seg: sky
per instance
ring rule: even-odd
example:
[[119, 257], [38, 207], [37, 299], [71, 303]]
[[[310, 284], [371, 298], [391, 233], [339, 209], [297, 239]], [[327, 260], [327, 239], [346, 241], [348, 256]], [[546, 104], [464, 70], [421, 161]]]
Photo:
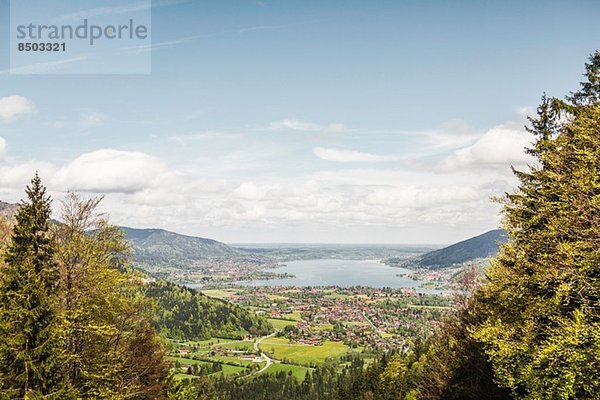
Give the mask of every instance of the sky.
[[[588, 55], [600, 48], [600, 2], [591, 1], [303, 1], [243, 0], [233, 1], [155, 0], [152, 9], [151, 73], [138, 75], [51, 74], [21, 75], [10, 74], [9, 0], [0, 0], [0, 201], [16, 202], [24, 196], [24, 187], [37, 169], [52, 195], [56, 210], [67, 191], [77, 191], [89, 196], [106, 195], [102, 205], [113, 223], [136, 227], [157, 227], [232, 243], [365, 243], [448, 244], [499, 227], [499, 206], [489, 199], [514, 189], [516, 182], [509, 166], [524, 168], [531, 161], [523, 150], [533, 140], [525, 130], [526, 116], [533, 114], [542, 94], [561, 97], [578, 88]], [[106, 10], [116, 14], [136, 5], [136, 0], [125, 0], [121, 9]]]

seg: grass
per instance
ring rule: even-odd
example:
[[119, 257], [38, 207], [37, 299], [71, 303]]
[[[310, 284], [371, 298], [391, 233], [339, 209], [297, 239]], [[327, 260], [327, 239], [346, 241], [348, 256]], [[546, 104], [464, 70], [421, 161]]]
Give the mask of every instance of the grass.
[[229, 299], [239, 291], [236, 289], [205, 289], [207, 290], [203, 290], [200, 292], [206, 295], [206, 296], [221, 299]]
[[287, 300], [287, 297], [285, 297], [280, 295], [272, 294], [271, 294], [267, 296], [267, 297], [272, 300]]
[[167, 360], [175, 363], [175, 362], [179, 361], [179, 363], [183, 366], [199, 364], [199, 365], [206, 364], [211, 364], [204, 361], [196, 360], [188, 358], [178, 357], [169, 356], [168, 358], [167, 356]]
[[235, 366], [226, 364], [222, 364], [222, 371], [218, 372], [212, 375], [217, 375], [222, 374], [226, 376], [234, 375], [239, 373], [240, 372], [246, 371], [246, 367]]
[[295, 377], [298, 382], [302, 382], [305, 378], [310, 369], [302, 366], [293, 365], [281, 363], [275, 363], [262, 373], [267, 374], [275, 374], [279, 372], [283, 372], [288, 373], [291, 371], [293, 376]]
[[178, 373], [173, 375], [173, 378], [176, 380], [195, 379], [198, 379], [198, 376], [191, 375], [180, 373]]
[[298, 312], [292, 312], [294, 313], [285, 314], [284, 313], [283, 318], [296, 321], [302, 321], [302, 318], [300, 313]]
[[226, 342], [230, 342], [235, 340], [231, 339], [214, 337], [206, 340], [196, 341], [186, 341], [182, 342], [174, 341], [174, 343], [181, 347], [189, 347], [193, 345], [195, 345], [199, 347], [208, 347], [213, 346], [219, 343]]
[[406, 306], [410, 308], [423, 309], [443, 310], [449, 310], [453, 308], [449, 306], [424, 305], [420, 305], [410, 304]]
[[329, 323], [323, 323], [318, 326], [319, 331], [329, 331], [333, 330], [334, 326], [333, 324]]
[[324, 295], [323, 297], [329, 299], [347, 299], [351, 297], [351, 296], [344, 294], [332, 292], [328, 292], [330, 293]]
[[295, 326], [297, 323], [297, 321], [283, 320], [281, 319], [270, 318], [266, 319], [272, 324], [275, 329], [282, 330], [287, 326]]
[[252, 341], [236, 341], [236, 342], [224, 344], [219, 346], [223, 349], [228, 349], [246, 351], [253, 351], [254, 347], [254, 342]]
[[246, 366], [254, 364], [254, 362], [250, 360], [242, 360], [236, 357], [216, 356], [210, 358], [213, 360], [223, 363], [233, 363], [238, 364], [242, 366]]
[[324, 362], [327, 358], [338, 358], [349, 352], [351, 348], [340, 342], [334, 342], [326, 341], [323, 345], [317, 346], [311, 346], [300, 344], [290, 343], [286, 338], [269, 338], [260, 343], [260, 349], [272, 357], [280, 360], [305, 365], [316, 364]]

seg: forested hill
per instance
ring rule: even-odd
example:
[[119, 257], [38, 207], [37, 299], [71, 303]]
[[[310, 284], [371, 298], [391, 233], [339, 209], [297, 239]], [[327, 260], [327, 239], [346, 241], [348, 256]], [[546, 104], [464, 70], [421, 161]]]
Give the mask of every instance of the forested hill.
[[184, 261], [192, 261], [213, 258], [232, 258], [240, 256], [244, 253], [223, 243], [210, 239], [188, 236], [161, 229], [138, 229], [127, 227], [120, 227], [126, 233], [126, 238], [132, 245], [136, 262], [158, 263]]
[[193, 289], [162, 280], [149, 283], [145, 294], [155, 301], [158, 307], [157, 315], [160, 328], [165, 337], [192, 340], [201, 340], [208, 339], [213, 336], [226, 337], [237, 339], [247, 334], [258, 335], [265, 335], [269, 333], [271, 328], [266, 319], [251, 313], [240, 307], [222, 300], [211, 298]]
[[[206, 296], [195, 290], [159, 279], [148, 284], [146, 295], [156, 301], [158, 308], [157, 318], [161, 331], [165, 336], [173, 338], [203, 340], [213, 336], [238, 338], [247, 334], [260, 335], [268, 334], [270, 327], [265, 319], [252, 314], [238, 306]], [[209, 258], [226, 257], [230, 258], [239, 256], [240, 252], [218, 241], [197, 237], [186, 236], [160, 229], [138, 229], [122, 227], [127, 239], [132, 245], [136, 261], [156, 264], [199, 260]]]
[[507, 234], [505, 230], [497, 229], [457, 243], [444, 248], [427, 253], [419, 257], [417, 264], [422, 267], [435, 269], [449, 267], [453, 265], [459, 264], [478, 259], [493, 257], [498, 253], [499, 245], [507, 241]]

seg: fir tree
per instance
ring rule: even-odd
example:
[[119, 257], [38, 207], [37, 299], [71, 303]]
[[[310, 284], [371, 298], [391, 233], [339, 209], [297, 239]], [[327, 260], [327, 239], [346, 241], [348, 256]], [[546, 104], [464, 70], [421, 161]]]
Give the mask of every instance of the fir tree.
[[516, 399], [598, 399], [600, 395], [600, 380], [597, 375], [600, 352], [600, 284], [598, 280], [600, 268], [600, 65], [600, 53], [596, 53], [586, 67], [587, 82], [582, 83], [582, 89], [564, 102], [544, 98], [530, 130], [537, 137], [534, 146], [529, 152], [539, 161], [527, 171], [517, 173], [520, 183], [516, 192], [505, 196], [505, 225], [513, 241], [504, 246], [490, 273], [490, 282], [475, 295], [485, 319], [469, 329], [484, 346], [498, 382], [511, 390]]
[[37, 173], [26, 190], [28, 202], [23, 203], [16, 215], [16, 224], [13, 229], [12, 240], [6, 251], [0, 282], [0, 336], [2, 340], [0, 347], [0, 384], [2, 388], [2, 395], [8, 398], [35, 398], [42, 396], [49, 398], [64, 398], [66, 382], [62, 367], [60, 345], [60, 321], [57, 311], [57, 298], [59, 285], [59, 274], [58, 267], [54, 260], [55, 248], [49, 229], [50, 207], [51, 201]]

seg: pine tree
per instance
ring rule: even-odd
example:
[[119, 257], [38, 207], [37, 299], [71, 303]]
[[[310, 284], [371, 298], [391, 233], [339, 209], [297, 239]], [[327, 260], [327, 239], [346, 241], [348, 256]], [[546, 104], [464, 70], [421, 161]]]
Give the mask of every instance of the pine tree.
[[516, 192], [507, 195], [504, 201], [505, 225], [513, 241], [504, 245], [490, 272], [490, 282], [476, 294], [485, 320], [471, 328], [474, 337], [484, 345], [486, 353], [493, 366], [497, 381], [503, 386], [509, 388], [516, 399], [600, 399], [600, 380], [597, 376], [600, 354], [600, 171], [600, 53], [595, 53], [586, 67], [587, 82], [582, 83], [582, 89], [568, 98], [567, 102], [543, 98], [537, 118], [531, 120], [531, 132], [537, 137], [534, 146], [529, 152], [536, 157], [537, 163], [524, 172], [515, 172], [521, 183]]
[[57, 311], [59, 280], [58, 267], [54, 260], [55, 249], [53, 240], [49, 231], [50, 207], [51, 201], [37, 173], [26, 190], [28, 201], [22, 204], [17, 214], [11, 242], [6, 251], [0, 281], [0, 336], [2, 340], [0, 347], [0, 385], [2, 389], [2, 395], [8, 398], [36, 398], [41, 395], [50, 398], [65, 398], [66, 382], [62, 367], [60, 340], [60, 321]]

